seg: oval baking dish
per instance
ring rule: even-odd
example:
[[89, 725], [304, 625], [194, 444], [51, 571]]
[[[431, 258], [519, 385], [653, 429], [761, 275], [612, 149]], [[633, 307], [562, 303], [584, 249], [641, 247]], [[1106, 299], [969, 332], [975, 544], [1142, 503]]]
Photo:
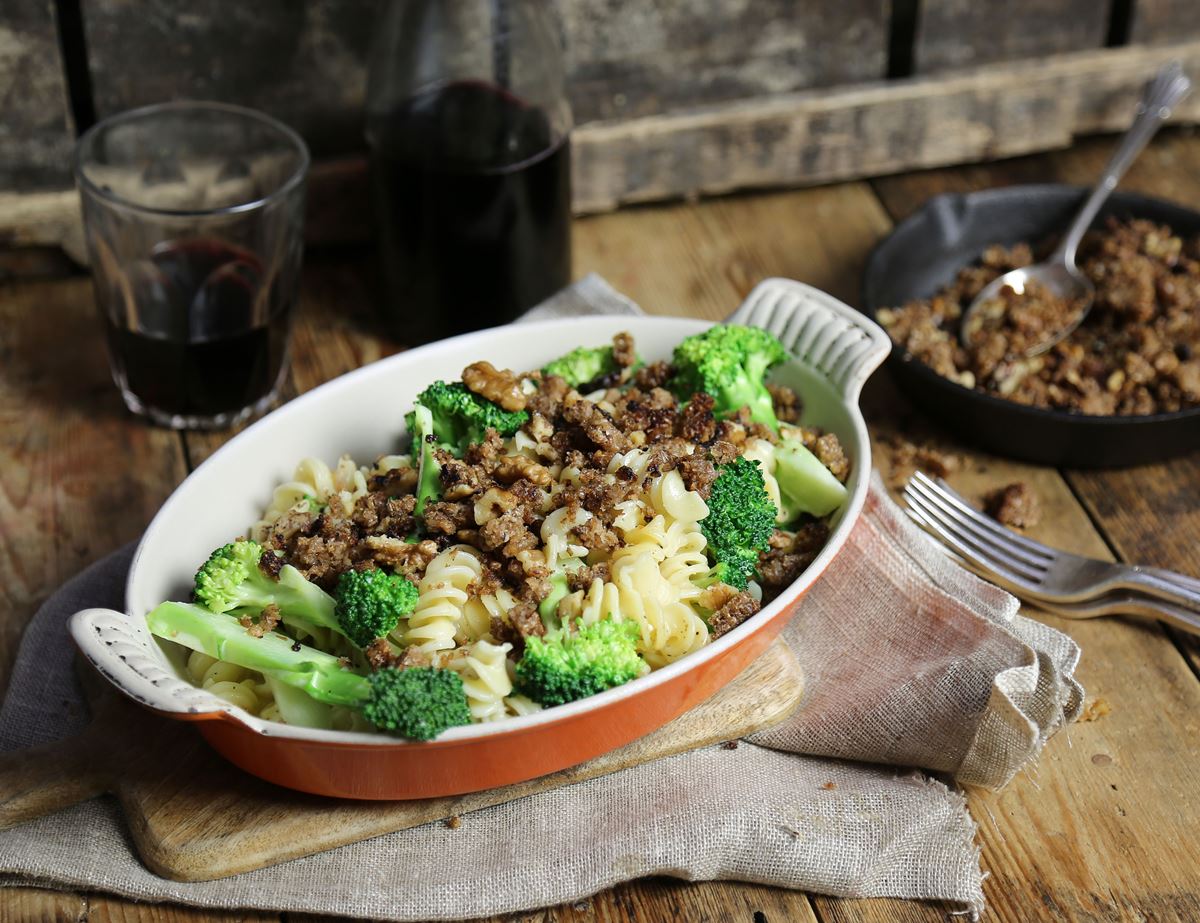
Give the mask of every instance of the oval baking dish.
[[835, 431], [853, 462], [848, 495], [824, 550], [792, 586], [754, 617], [698, 651], [630, 683], [589, 698], [506, 721], [453, 728], [432, 742], [412, 742], [377, 734], [312, 729], [264, 721], [184, 680], [145, 627], [144, 615], [161, 599], [186, 598], [195, 565], [242, 524], [255, 521], [273, 489], [302, 457], [372, 457], [397, 449], [405, 415], [417, 393], [432, 379], [457, 377], [466, 363], [481, 359], [516, 369], [533, 368], [579, 344], [604, 342], [623, 329], [632, 333], [645, 360], [667, 358], [676, 342], [711, 325], [704, 321], [650, 317], [598, 316], [513, 325], [467, 335], [397, 355], [348, 374], [297, 398], [235, 437], [187, 478], [156, 515], [139, 544], [128, 579], [125, 612], [90, 608], [72, 617], [71, 633], [86, 658], [106, 677], [137, 702], [168, 717], [192, 721], [215, 749], [245, 770], [277, 784], [317, 794], [349, 798], [400, 799], [446, 796], [511, 784], [575, 765], [651, 732], [719, 690], [769, 645], [797, 609], [801, 598], [842, 547], [862, 507], [872, 469], [867, 432], [856, 402], [862, 383], [889, 351], [887, 336], [862, 315], [821, 292], [793, 281], [773, 279], [759, 285], [730, 321], [764, 326], [778, 335], [793, 355], [772, 377], [794, 387], [804, 400], [803, 422]]

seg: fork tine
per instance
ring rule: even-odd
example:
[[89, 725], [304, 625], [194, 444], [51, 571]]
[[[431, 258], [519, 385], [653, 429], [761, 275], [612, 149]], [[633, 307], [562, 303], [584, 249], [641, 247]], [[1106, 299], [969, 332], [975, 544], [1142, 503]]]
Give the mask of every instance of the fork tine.
[[980, 525], [977, 512], [973, 518], [962, 513], [960, 507], [951, 503], [930, 485], [914, 481], [910, 485], [914, 491], [939, 509], [947, 520], [957, 523], [960, 529], [969, 532], [981, 546], [989, 549], [995, 555], [1013, 559], [1027, 569], [1040, 575], [1045, 574], [1053, 560], [1036, 557], [992, 531]]
[[908, 486], [902, 494], [907, 504], [921, 515], [943, 541], [950, 544], [962, 557], [991, 572], [1014, 583], [1035, 586], [1039, 581], [1039, 574], [1028, 572], [1020, 562], [998, 559], [990, 548], [981, 545], [975, 537], [961, 528], [961, 524], [934, 505], [926, 498], [912, 490]]
[[1017, 595], [1022, 592], [1020, 585], [1015, 583], [1004, 575], [992, 570], [976, 559], [966, 557], [942, 540], [938, 528], [935, 523], [911, 506], [906, 506], [905, 511], [909, 518], [930, 535], [939, 551], [960, 566], [1001, 587]]
[[[932, 522], [910, 504], [904, 507], [906, 513], [919, 527], [928, 532], [935, 531]], [[936, 543], [936, 547], [949, 558], [964, 567], [971, 567], [971, 562], [940, 541]]]
[[993, 534], [1019, 547], [1032, 554], [1052, 559], [1057, 555], [1056, 550], [1019, 534], [1001, 525], [974, 508], [942, 479], [934, 480], [918, 470], [911, 480], [918, 481], [942, 497], [949, 503]]

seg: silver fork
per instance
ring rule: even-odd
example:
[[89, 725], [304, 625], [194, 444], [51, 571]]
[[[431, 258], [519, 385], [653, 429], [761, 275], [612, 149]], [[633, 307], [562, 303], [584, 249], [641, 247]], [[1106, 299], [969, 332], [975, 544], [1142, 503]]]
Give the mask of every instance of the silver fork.
[[[943, 482], [933, 480], [918, 472], [907, 484], [902, 494], [915, 519], [974, 569], [1023, 598], [1063, 606], [1103, 605], [1110, 613], [1115, 605], [1136, 605], [1143, 610], [1150, 603], [1141, 601], [1149, 596], [1170, 604], [1172, 608], [1200, 612], [1200, 580], [1162, 569], [1118, 564], [1088, 558], [1054, 549], [1013, 532], [980, 513]], [[1182, 626], [1197, 631], [1193, 624]]]

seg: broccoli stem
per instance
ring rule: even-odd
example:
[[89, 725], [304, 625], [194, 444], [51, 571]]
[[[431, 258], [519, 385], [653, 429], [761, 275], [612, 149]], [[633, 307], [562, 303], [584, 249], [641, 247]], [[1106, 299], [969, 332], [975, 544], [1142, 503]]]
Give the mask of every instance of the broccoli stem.
[[413, 431], [414, 449], [420, 448], [418, 471], [417, 500], [414, 511], [416, 516], [421, 517], [428, 502], [441, 495], [440, 466], [434, 454], [436, 446], [434, 441], [428, 438], [433, 434], [432, 414], [428, 408], [418, 403], [414, 408], [414, 427]]
[[319, 701], [334, 705], [360, 706], [370, 698], [371, 690], [367, 678], [344, 668], [339, 658], [299, 643], [279, 633], [271, 632], [260, 638], [251, 635], [232, 615], [213, 613], [197, 605], [164, 601], [147, 615], [147, 626], [153, 634], [207, 655], [263, 674], [306, 693]]
[[582, 562], [574, 558], [567, 558], [562, 562], [561, 569], [555, 572], [549, 579], [551, 587], [550, 593], [542, 600], [538, 607], [538, 613], [542, 621], [548, 629], [557, 629], [561, 627], [561, 621], [558, 617], [557, 612], [558, 605], [569, 592], [568, 574], [578, 570], [583, 566]]
[[780, 442], [775, 449], [776, 468], [775, 473], [788, 523], [792, 522], [802, 514], [820, 517], [828, 515], [841, 506], [847, 496], [847, 490], [821, 462], [798, 440], [788, 439]]

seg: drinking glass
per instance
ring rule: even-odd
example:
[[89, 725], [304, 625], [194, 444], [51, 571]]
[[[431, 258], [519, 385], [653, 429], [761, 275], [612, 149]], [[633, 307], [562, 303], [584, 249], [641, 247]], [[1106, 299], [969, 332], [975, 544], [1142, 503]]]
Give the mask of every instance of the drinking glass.
[[218, 103], [176, 102], [135, 109], [102, 121], [86, 132], [77, 145], [74, 163], [98, 308], [107, 337], [113, 377], [129, 410], [174, 429], [226, 427], [268, 408], [285, 371], [292, 311], [296, 300], [302, 254], [303, 209], [309, 154], [303, 139], [281, 122], [251, 109]]

